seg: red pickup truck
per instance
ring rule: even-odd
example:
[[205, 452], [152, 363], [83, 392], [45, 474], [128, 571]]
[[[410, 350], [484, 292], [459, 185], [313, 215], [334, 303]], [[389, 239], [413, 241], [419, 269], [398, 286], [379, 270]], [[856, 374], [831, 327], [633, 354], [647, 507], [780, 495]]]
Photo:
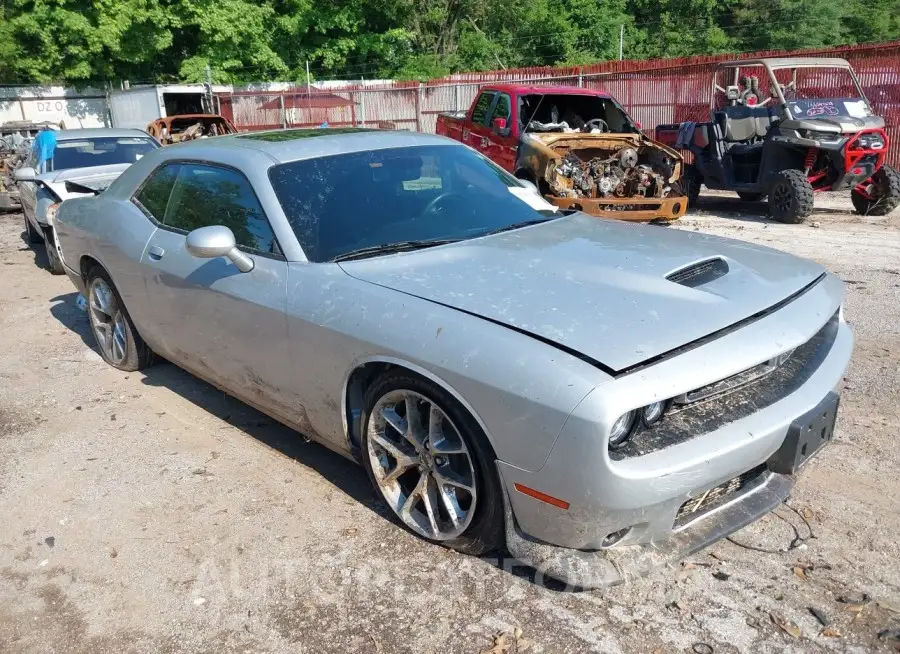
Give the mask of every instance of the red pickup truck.
[[574, 87], [495, 85], [482, 88], [467, 112], [438, 114], [437, 133], [467, 144], [521, 179], [533, 182], [547, 199], [560, 208], [571, 208], [602, 217], [641, 221], [678, 219], [686, 212], [687, 202], [681, 189], [682, 157], [678, 152], [647, 137], [612, 96], [604, 92]]

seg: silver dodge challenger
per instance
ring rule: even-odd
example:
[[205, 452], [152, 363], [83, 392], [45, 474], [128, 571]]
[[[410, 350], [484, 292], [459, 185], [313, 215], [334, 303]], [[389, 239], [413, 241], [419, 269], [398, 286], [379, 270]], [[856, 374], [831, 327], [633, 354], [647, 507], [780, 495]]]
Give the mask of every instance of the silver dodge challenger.
[[89, 321], [104, 360], [123, 371], [139, 370], [157, 354], [364, 466], [375, 488], [402, 525], [426, 540], [475, 555], [501, 548], [548, 575], [585, 588], [619, 583], [694, 552], [766, 514], [786, 498], [800, 468], [832, 438], [839, 398], [836, 391], [851, 355], [852, 335], [842, 315], [843, 284], [819, 265], [768, 248], [695, 233], [604, 220], [552, 208], [531, 188], [464, 145], [435, 136], [402, 132], [330, 129], [263, 132], [203, 140], [148, 152], [100, 195], [66, 201], [55, 218], [67, 274], [88, 300]]

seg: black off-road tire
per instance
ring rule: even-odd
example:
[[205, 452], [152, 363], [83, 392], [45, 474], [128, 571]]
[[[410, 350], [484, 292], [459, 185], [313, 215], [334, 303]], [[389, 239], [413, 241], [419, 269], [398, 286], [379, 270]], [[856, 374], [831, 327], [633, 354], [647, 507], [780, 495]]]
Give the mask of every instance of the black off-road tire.
[[153, 353], [140, 336], [116, 288], [106, 270], [99, 266], [94, 266], [87, 274], [85, 287], [87, 295], [89, 320], [91, 324], [91, 330], [96, 340], [97, 336], [94, 327], [94, 317], [91, 306], [91, 289], [95, 280], [100, 279], [104, 281], [111, 291], [117, 308], [121, 311], [124, 318], [125, 331], [127, 339], [124, 359], [119, 362], [112, 360], [107, 354], [104, 347], [98, 341], [98, 347], [102, 358], [112, 367], [128, 372], [138, 371], [151, 365], [153, 358]]
[[897, 169], [885, 165], [873, 175], [872, 180], [875, 190], [873, 199], [866, 198], [854, 189], [851, 193], [851, 200], [857, 212], [862, 215], [881, 216], [886, 216], [900, 205], [900, 173]]
[[502, 547], [505, 543], [503, 493], [499, 476], [495, 463], [496, 456], [490, 443], [475, 419], [453, 396], [432, 382], [403, 370], [389, 370], [375, 379], [364, 395], [364, 411], [362, 423], [361, 452], [362, 461], [377, 495], [382, 502], [387, 504], [376, 481], [368, 451], [369, 426], [373, 409], [383, 396], [393, 391], [408, 390], [423, 396], [440, 407], [457, 428], [472, 456], [477, 496], [475, 512], [469, 525], [461, 535], [448, 540], [433, 540], [415, 532], [395, 516], [396, 521], [411, 533], [432, 543], [453, 549], [465, 554], [478, 556]]
[[747, 202], [760, 202], [766, 197], [766, 193], [738, 192], [738, 195], [742, 201]]
[[44, 240], [42, 234], [32, 226], [31, 222], [25, 216], [24, 220], [25, 226], [25, 235], [27, 243], [31, 245], [38, 244]]
[[771, 182], [768, 196], [769, 204], [769, 211], [772, 218], [778, 222], [794, 224], [801, 223], [812, 213], [814, 204], [814, 195], [812, 187], [803, 171], [795, 169], [788, 169], [775, 174]]
[[688, 208], [694, 209], [697, 205], [703, 181], [703, 177], [696, 165], [690, 164], [685, 167], [681, 182], [681, 188], [688, 201]]
[[44, 241], [46, 254], [48, 259], [48, 268], [52, 275], [61, 275], [65, 273], [65, 269], [55, 244], [55, 234], [53, 234], [51, 227], [47, 227], [45, 232]]

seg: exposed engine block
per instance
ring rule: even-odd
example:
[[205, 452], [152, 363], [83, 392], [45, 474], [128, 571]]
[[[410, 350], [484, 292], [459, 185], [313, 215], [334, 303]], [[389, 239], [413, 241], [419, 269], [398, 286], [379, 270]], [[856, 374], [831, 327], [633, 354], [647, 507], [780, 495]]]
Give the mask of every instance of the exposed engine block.
[[649, 165], [640, 164], [637, 149], [626, 147], [619, 150], [607, 158], [599, 157], [586, 161], [570, 151], [556, 167], [556, 183], [551, 185], [555, 193], [563, 197], [582, 197], [591, 198], [614, 197], [618, 198], [637, 197], [649, 197], [662, 198], [667, 196], [671, 190], [664, 175], [657, 172]]

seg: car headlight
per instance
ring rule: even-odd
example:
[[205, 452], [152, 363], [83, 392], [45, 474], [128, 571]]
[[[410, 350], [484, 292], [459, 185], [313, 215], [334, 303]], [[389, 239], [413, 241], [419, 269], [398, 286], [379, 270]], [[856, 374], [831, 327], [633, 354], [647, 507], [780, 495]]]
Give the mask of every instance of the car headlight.
[[48, 206], [46, 213], [46, 217], [48, 224], [52, 224], [57, 214], [58, 210], [60, 206], [60, 203], [55, 203]]
[[651, 426], [659, 421], [663, 416], [666, 405], [666, 401], [659, 401], [645, 406], [642, 410], [642, 418], [645, 425]]
[[614, 449], [624, 444], [632, 432], [639, 412], [632, 410], [622, 416], [614, 423], [609, 436], [609, 447]]

